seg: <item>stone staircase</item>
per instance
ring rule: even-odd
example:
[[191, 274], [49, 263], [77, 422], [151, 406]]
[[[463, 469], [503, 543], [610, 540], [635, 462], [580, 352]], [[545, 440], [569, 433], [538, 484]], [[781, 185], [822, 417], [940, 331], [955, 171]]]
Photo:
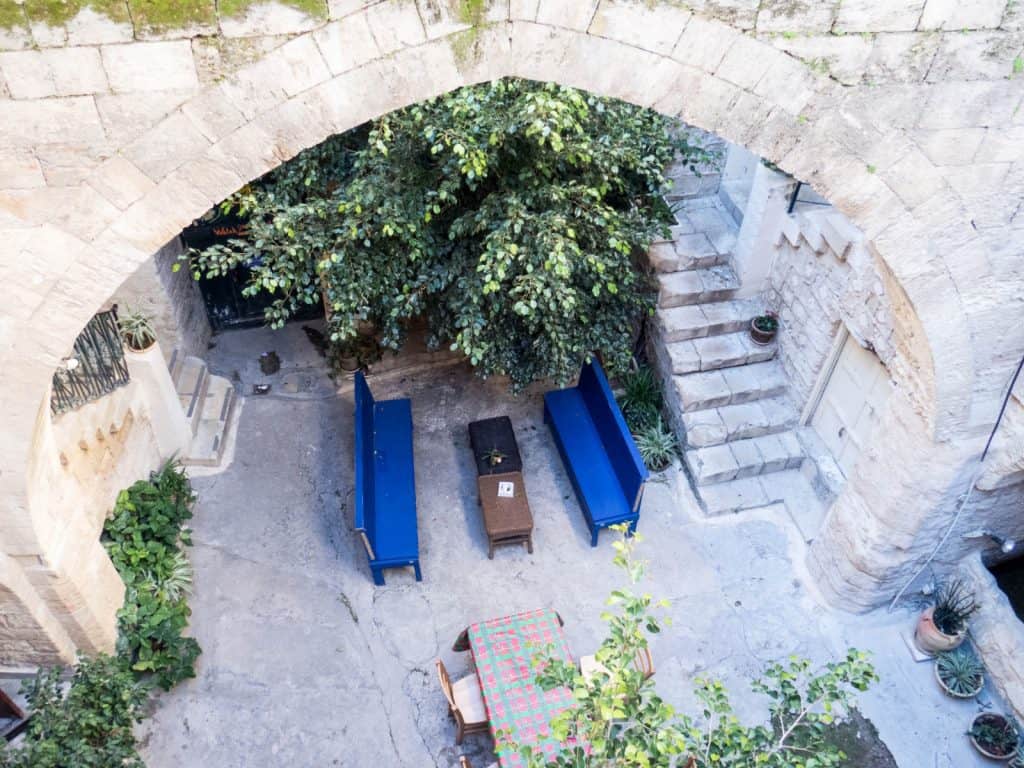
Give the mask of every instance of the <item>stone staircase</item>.
[[236, 392], [229, 380], [210, 373], [205, 362], [200, 358], [181, 354], [175, 348], [169, 364], [170, 374], [193, 436], [187, 456], [182, 457], [182, 463], [187, 466], [199, 466], [214, 467], [219, 465], [223, 456], [235, 408]]
[[804, 507], [818, 503], [810, 486], [800, 472], [806, 453], [796, 433], [800, 412], [788, 397], [788, 379], [776, 358], [776, 345], [758, 346], [749, 337], [750, 321], [764, 309], [761, 299], [736, 299], [740, 284], [730, 262], [737, 232], [735, 216], [717, 195], [684, 201], [678, 205], [672, 240], [653, 244], [650, 257], [660, 285], [658, 308], [651, 336], [655, 364], [665, 384], [665, 396], [674, 427], [684, 446], [684, 462], [705, 513], [719, 515], [782, 501]]

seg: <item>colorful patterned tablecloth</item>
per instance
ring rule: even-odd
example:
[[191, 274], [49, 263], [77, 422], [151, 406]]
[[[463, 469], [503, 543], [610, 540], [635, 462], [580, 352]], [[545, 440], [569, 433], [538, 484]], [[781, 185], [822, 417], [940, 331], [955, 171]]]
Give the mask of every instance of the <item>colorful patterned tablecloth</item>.
[[[571, 693], [566, 687], [545, 692], [536, 683], [532, 659], [546, 647], [552, 646], [551, 654], [572, 662], [572, 657], [557, 613], [552, 610], [540, 609], [512, 616], [480, 622], [469, 627], [467, 632], [493, 735], [521, 745], [539, 747], [548, 757], [556, 754], [562, 745], [550, 735], [549, 723], [554, 716], [573, 705]], [[504, 768], [513, 768], [524, 764], [519, 755], [498, 747], [499, 764]]]

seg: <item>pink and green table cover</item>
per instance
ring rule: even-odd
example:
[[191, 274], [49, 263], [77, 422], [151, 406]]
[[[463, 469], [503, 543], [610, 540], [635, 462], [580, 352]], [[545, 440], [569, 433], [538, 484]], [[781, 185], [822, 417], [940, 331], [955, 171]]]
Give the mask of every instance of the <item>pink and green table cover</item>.
[[510, 742], [540, 750], [548, 757], [554, 756], [563, 747], [551, 734], [549, 724], [552, 717], [574, 705], [571, 693], [566, 687], [545, 692], [536, 682], [532, 660], [541, 651], [550, 646], [552, 655], [572, 663], [572, 657], [557, 613], [546, 608], [472, 624], [467, 632], [492, 731], [496, 739], [499, 764], [504, 768], [512, 768], [525, 765], [519, 754], [501, 745]]

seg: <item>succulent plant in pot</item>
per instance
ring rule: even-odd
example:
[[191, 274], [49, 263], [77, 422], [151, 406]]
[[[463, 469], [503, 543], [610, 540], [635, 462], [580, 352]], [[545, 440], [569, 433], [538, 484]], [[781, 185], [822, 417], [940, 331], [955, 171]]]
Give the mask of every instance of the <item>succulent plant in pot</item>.
[[962, 646], [951, 651], [937, 653], [934, 668], [935, 676], [943, 690], [949, 695], [958, 698], [972, 698], [980, 692], [984, 684], [984, 666], [980, 659], [971, 651]]
[[978, 607], [972, 591], [961, 579], [953, 579], [942, 584], [937, 591], [934, 603], [921, 614], [915, 633], [915, 642], [920, 650], [931, 655], [956, 648], [963, 642], [970, 616], [974, 614]]
[[1017, 728], [1011, 719], [1004, 715], [996, 713], [984, 712], [975, 717], [968, 732], [971, 743], [982, 755], [990, 759], [1002, 761], [1009, 761], [1017, 755], [1020, 735]]
[[141, 352], [148, 350], [156, 341], [156, 334], [150, 317], [136, 310], [127, 309], [117, 317], [118, 327], [124, 342], [132, 351]]
[[753, 342], [760, 345], [765, 345], [769, 344], [774, 340], [779, 328], [779, 323], [777, 313], [768, 311], [763, 314], [754, 317], [751, 323], [750, 336]]

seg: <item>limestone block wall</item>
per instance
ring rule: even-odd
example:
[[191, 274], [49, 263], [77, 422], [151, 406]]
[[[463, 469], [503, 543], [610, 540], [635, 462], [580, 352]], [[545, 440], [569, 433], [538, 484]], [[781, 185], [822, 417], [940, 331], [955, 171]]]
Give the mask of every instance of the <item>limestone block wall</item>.
[[790, 379], [792, 394], [799, 408], [804, 407], [818, 381], [841, 328], [844, 324], [857, 342], [874, 350], [884, 364], [895, 357], [892, 315], [878, 261], [867, 245], [863, 236], [844, 216], [831, 208], [792, 214], [782, 220], [766, 296], [768, 305], [780, 316], [779, 357]]
[[[740, 0], [687, 7], [669, 0], [489, 0], [473, 15], [448, 0], [299, 0], [257, 4], [243, 0], [160, 4], [129, 0], [75, 0], [19, 3], [0, 2], [0, 275], [9, 290], [0, 313], [0, 361], [6, 376], [0, 399], [5, 438], [0, 444], [0, 541], [42, 601], [69, 582], [85, 593], [99, 561], [84, 559], [73, 574], [36, 574], [31, 563], [55, 559], [48, 530], [64, 526], [66, 513], [38, 501], [30, 481], [36, 426], [52, 371], [88, 318], [144, 262], [216, 201], [314, 143], [391, 110], [469, 83], [505, 76], [552, 80], [648, 106], [749, 149], [811, 185], [857, 225], [877, 259], [892, 309], [895, 392], [884, 425], [894, 437], [862, 458], [811, 553], [812, 573], [836, 599], [868, 608], [883, 601], [915, 567], [953, 513], [971, 461], [978, 456], [1012, 369], [1024, 350], [1024, 302], [1021, 245], [1024, 229], [1024, 79], [1020, 76], [1024, 14], [1012, 0], [809, 3]], [[160, 16], [153, 8], [189, 9], [188, 18]]]
[[109, 301], [121, 307], [137, 309], [152, 317], [158, 341], [167, 361], [176, 347], [181, 354], [204, 357], [211, 334], [211, 329], [198, 285], [192, 278], [188, 269], [174, 270], [174, 266], [180, 264], [178, 258], [185, 250], [180, 238], [176, 237], [145, 262], [119, 287]]

